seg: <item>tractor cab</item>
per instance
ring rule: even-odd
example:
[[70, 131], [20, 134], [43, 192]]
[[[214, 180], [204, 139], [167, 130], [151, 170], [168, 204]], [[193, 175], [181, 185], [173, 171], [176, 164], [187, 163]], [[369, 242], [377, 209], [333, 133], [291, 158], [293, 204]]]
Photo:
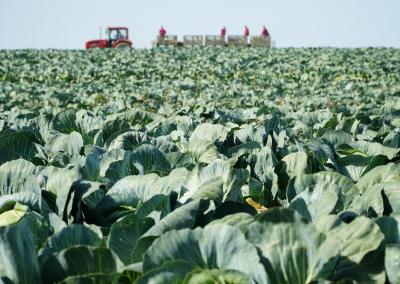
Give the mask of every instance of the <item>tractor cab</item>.
[[89, 41], [85, 44], [87, 49], [92, 48], [116, 48], [131, 47], [132, 43], [129, 39], [129, 37], [128, 28], [124, 27], [108, 27], [106, 31], [107, 39], [93, 40]]
[[[124, 39], [125, 40], [129, 40], [128, 34], [128, 30], [127, 28], [119, 27], [109, 27], [106, 32], [108, 37], [108, 40], [112, 43], [116, 42], [116, 41]], [[112, 44], [110, 44], [110, 46], [111, 48]]]

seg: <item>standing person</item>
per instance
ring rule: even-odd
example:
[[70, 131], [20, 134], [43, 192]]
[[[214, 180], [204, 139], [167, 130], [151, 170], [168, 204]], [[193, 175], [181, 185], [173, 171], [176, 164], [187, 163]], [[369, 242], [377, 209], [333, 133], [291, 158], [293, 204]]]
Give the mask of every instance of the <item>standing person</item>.
[[266, 27], [264, 25], [262, 31], [261, 35], [265, 37], [268, 37], [269, 35], [269, 33]]
[[221, 37], [225, 37], [226, 35], [226, 27], [225, 26], [221, 29], [220, 34]]
[[244, 31], [244, 36], [247, 37], [249, 36], [250, 32], [248, 27], [246, 25]]
[[167, 32], [164, 28], [162, 25], [159, 31], [159, 36], [162, 38], [164, 38]]

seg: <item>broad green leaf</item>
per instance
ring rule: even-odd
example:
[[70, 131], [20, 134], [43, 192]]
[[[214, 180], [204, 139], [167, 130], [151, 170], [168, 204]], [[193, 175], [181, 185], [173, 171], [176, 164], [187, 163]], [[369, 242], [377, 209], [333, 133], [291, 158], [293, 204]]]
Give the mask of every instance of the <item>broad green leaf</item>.
[[178, 148], [179, 146], [181, 152], [185, 154], [185, 153], [189, 154], [196, 163], [200, 163], [209, 164], [213, 162], [214, 160], [218, 159], [218, 152], [216, 147], [212, 142], [205, 140], [195, 140], [187, 143], [183, 142], [178, 145]]
[[340, 251], [340, 255], [345, 257], [355, 263], [359, 263], [367, 253], [378, 248], [384, 237], [379, 228], [374, 222], [367, 218], [362, 216], [357, 218], [349, 224], [343, 223], [327, 232], [328, 238], [336, 241], [339, 243]]
[[357, 182], [356, 187], [360, 193], [363, 193], [366, 189], [371, 187], [377, 184], [380, 184], [388, 182], [400, 182], [400, 169], [399, 165], [393, 163], [389, 163], [389, 164], [381, 166], [376, 167], [367, 173]]
[[233, 270], [202, 270], [198, 269], [188, 274], [185, 278], [183, 282], [185, 284], [199, 284], [206, 283], [227, 284], [229, 283], [234, 284], [249, 284], [253, 283], [250, 277], [245, 274], [245, 273]]
[[227, 225], [209, 225], [203, 229], [171, 231], [158, 238], [147, 251], [144, 258], [143, 269], [146, 272], [172, 260], [178, 260], [187, 261], [202, 268], [228, 270], [236, 270], [245, 273], [254, 283], [270, 283], [266, 276], [255, 247], [249, 243], [238, 229]]
[[153, 173], [157, 173], [160, 175], [167, 175], [172, 170], [169, 163], [161, 152], [154, 146], [146, 144], [142, 145], [137, 147], [132, 153], [130, 157], [130, 161], [138, 170], [141, 175]]
[[128, 131], [118, 136], [113, 140], [108, 148], [108, 152], [114, 149], [122, 149], [126, 151], [132, 151], [139, 146], [143, 144], [150, 143], [151, 140], [145, 133], [132, 131]]
[[400, 283], [400, 245], [396, 244], [398, 245], [388, 245], [385, 250], [385, 268], [387, 276], [391, 284], [392, 283]]
[[0, 191], [1, 195], [17, 193], [26, 191], [41, 195], [40, 194], [40, 189], [34, 175], [36, 174], [36, 167], [32, 163], [22, 159], [10, 161], [5, 163], [0, 166]]
[[71, 109], [67, 109], [60, 112], [55, 116], [51, 122], [51, 127], [55, 130], [59, 131], [59, 132], [68, 134], [73, 132], [75, 131], [79, 131], [78, 127], [76, 123], [76, 119], [75, 110]]
[[165, 263], [161, 267], [155, 268], [145, 273], [140, 277], [137, 280], [136, 284], [145, 284], [149, 283], [158, 284], [166, 284], [164, 283], [178, 284], [183, 283], [183, 278], [197, 266], [187, 261], [170, 261]]
[[152, 226], [154, 225], [154, 221], [152, 219], [148, 218], [143, 219], [139, 218], [134, 215], [129, 215], [120, 219], [112, 225], [110, 231], [108, 239], [108, 247], [114, 251], [125, 265], [132, 263], [132, 255], [138, 239]]
[[101, 242], [102, 234], [98, 231], [86, 226], [78, 224], [73, 224], [66, 227], [55, 233], [44, 243], [42, 248], [39, 253], [41, 263], [48, 261], [49, 257], [54, 254], [60, 252], [65, 249], [80, 245], [96, 246], [100, 246]]
[[56, 198], [57, 214], [64, 219], [67, 218], [72, 208], [71, 195], [71, 188], [73, 184], [81, 178], [79, 168], [71, 166], [67, 168], [58, 168], [50, 166], [44, 169], [41, 173], [45, 180], [45, 190], [55, 195]]
[[[80, 245], [65, 249], [51, 256], [47, 262], [42, 267], [44, 283], [54, 283], [63, 280], [68, 277], [75, 276], [82, 276], [86, 284], [89, 278], [96, 276], [99, 277], [95, 283], [116, 283], [117, 278], [113, 276], [114, 274], [122, 271], [122, 264], [118, 258], [109, 249], [100, 247], [98, 248]], [[115, 282], [106, 282], [111, 279]]]
[[39, 142], [36, 137], [34, 132], [29, 130], [20, 130], [16, 131], [12, 130], [5, 130], [0, 132], [0, 165], [8, 161], [19, 159], [21, 158], [30, 161], [36, 153], [36, 148], [34, 144]]
[[19, 222], [5, 227], [0, 227], [0, 277], [6, 277], [14, 283], [41, 283], [40, 269], [30, 228], [26, 221], [23, 217]]
[[201, 203], [198, 199], [187, 203], [177, 208], [171, 212], [163, 218], [158, 222], [144, 234], [143, 237], [154, 236], [161, 236], [166, 232], [172, 230], [177, 230], [187, 228], [193, 228], [195, 224], [197, 214], [199, 213]]
[[313, 219], [325, 214], [329, 214], [342, 209], [349, 204], [354, 196], [353, 192], [351, 191], [353, 184], [351, 180], [335, 172], [329, 172], [325, 171], [309, 175], [302, 174], [296, 176], [290, 180], [287, 190], [287, 200], [292, 203], [289, 206], [307, 215]]
[[217, 124], [204, 123], [199, 125], [198, 125], [194, 131], [192, 133], [189, 139], [190, 142], [197, 140], [204, 140], [209, 141], [213, 143], [219, 141], [217, 142], [222, 142], [226, 139], [229, 129], [223, 125]]
[[[332, 273], [337, 263], [339, 251], [335, 242], [330, 240], [322, 233], [318, 232], [314, 226], [303, 222], [289, 209], [277, 211], [273, 214], [275, 217], [250, 224], [246, 236], [248, 240], [256, 246], [267, 260], [264, 265], [269, 277], [273, 283], [310, 283], [317, 280], [327, 279]], [[286, 222], [279, 221], [286, 220]]]

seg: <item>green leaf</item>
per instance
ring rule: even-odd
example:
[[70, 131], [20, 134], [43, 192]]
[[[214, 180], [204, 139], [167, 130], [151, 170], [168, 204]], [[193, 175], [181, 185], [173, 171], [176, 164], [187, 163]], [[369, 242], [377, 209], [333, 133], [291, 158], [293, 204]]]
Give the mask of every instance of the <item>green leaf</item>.
[[339, 244], [341, 255], [358, 264], [367, 253], [378, 248], [384, 237], [379, 228], [372, 220], [362, 216], [357, 218], [348, 224], [342, 223], [338, 226], [335, 227], [327, 233], [329, 238], [338, 242]]
[[181, 284], [186, 274], [187, 274], [197, 266], [187, 261], [174, 261], [169, 261], [164, 263], [161, 267], [155, 268], [145, 273], [140, 277], [136, 280], [135, 284], [145, 284], [149, 283], [156, 284], [163, 284], [167, 283], [176, 284]]
[[161, 175], [167, 175], [172, 170], [169, 163], [160, 150], [159, 150], [153, 145], [144, 144], [137, 147], [132, 153], [130, 158], [130, 162], [136, 167], [141, 175], [153, 173], [157, 173]]
[[251, 284], [253, 283], [250, 277], [249, 277], [244, 273], [238, 271], [232, 270], [202, 270], [198, 269], [188, 274], [185, 278], [183, 282], [185, 284], [200, 284], [204, 283], [227, 284]]
[[222, 142], [226, 139], [229, 129], [223, 125], [217, 124], [204, 123], [197, 126], [190, 136], [189, 141], [190, 142], [198, 140], [204, 140], [209, 141], [213, 143], [219, 141], [217, 142]]
[[139, 218], [134, 215], [129, 215], [120, 219], [112, 225], [110, 231], [108, 241], [108, 247], [114, 251], [125, 265], [133, 263], [133, 259], [132, 255], [135, 247], [136, 247], [137, 241], [150, 227], [154, 225], [154, 221], [152, 219], [148, 218], [143, 219]]
[[143, 237], [154, 236], [161, 236], [166, 232], [172, 230], [177, 230], [187, 228], [193, 228], [195, 224], [196, 217], [200, 209], [200, 204], [201, 204], [200, 200], [195, 200], [197, 201], [192, 201], [185, 204], [171, 212], [163, 218], [158, 222], [143, 235]]
[[332, 213], [342, 210], [347, 204], [351, 202], [353, 195], [351, 191], [353, 184], [351, 180], [335, 172], [321, 172], [310, 175], [301, 174], [290, 180], [287, 190], [287, 198], [290, 203], [291, 201], [290, 207], [304, 213], [305, 217], [307, 214], [313, 219], [318, 218], [319, 216]]
[[19, 222], [9, 226], [4, 227], [0, 227], [0, 246], [1, 250], [0, 257], [0, 277], [6, 277], [14, 283], [41, 283], [39, 263], [36, 255], [34, 243], [31, 232], [26, 220], [23, 217]]
[[186, 143], [183, 142], [177, 145], [179, 146], [181, 152], [185, 154], [189, 154], [193, 160], [197, 163], [201, 163], [208, 164], [212, 163], [214, 160], [218, 159], [218, 151], [216, 147], [212, 142], [205, 140], [196, 140]]
[[285, 156], [281, 161], [283, 162], [284, 168], [289, 177], [293, 177], [300, 174], [306, 174], [309, 172], [308, 167], [308, 161], [307, 163], [308, 158], [306, 153], [304, 152], [294, 152], [296, 153], [291, 153]]
[[127, 206], [135, 208], [142, 202], [144, 202], [148, 200], [152, 197], [158, 194], [162, 194], [162, 189], [158, 190], [155, 190], [154, 185], [160, 178], [155, 174], [149, 174], [142, 176], [128, 176], [121, 179], [110, 188], [107, 193], [105, 198], [99, 203], [98, 208], [105, 215], [109, 214], [113, 211], [122, 206]]
[[360, 193], [363, 193], [366, 189], [371, 187], [377, 184], [381, 184], [389, 182], [400, 182], [400, 169], [399, 165], [392, 163], [388, 163], [390, 164], [375, 167], [367, 173], [357, 182], [356, 187]]
[[400, 149], [398, 149], [386, 147], [381, 144], [377, 142], [357, 141], [350, 144], [350, 145], [358, 151], [368, 154], [370, 156], [382, 155], [387, 156], [390, 160], [392, 159], [399, 153]]
[[113, 140], [108, 148], [108, 152], [114, 149], [122, 149], [126, 151], [132, 151], [139, 146], [143, 144], [150, 144], [151, 140], [145, 133], [133, 131], [130, 131], [123, 133], [118, 136]]
[[51, 127], [55, 130], [59, 131], [59, 132], [68, 134], [73, 132], [75, 131], [79, 131], [78, 127], [76, 123], [76, 117], [75, 115], [76, 111], [72, 109], [65, 109], [57, 114], [53, 119], [51, 123]]
[[254, 246], [249, 243], [238, 229], [227, 225], [210, 225], [202, 229], [197, 229], [193, 230], [185, 229], [177, 231], [171, 231], [163, 235], [155, 241], [145, 254], [143, 265], [144, 273], [172, 260], [179, 260], [186, 261], [203, 268], [228, 270], [236, 270], [248, 275], [250, 279], [256, 283], [269, 283], [256, 250]]
[[40, 260], [42, 264], [48, 261], [49, 257], [54, 254], [60, 252], [65, 249], [80, 245], [99, 246], [101, 243], [102, 234], [92, 228], [82, 225], [76, 224], [72, 224], [67, 227], [63, 228], [59, 231], [53, 234], [45, 243], [39, 253]]
[[83, 138], [82, 138], [81, 134], [75, 131], [72, 132], [68, 134], [59, 134], [55, 136], [46, 143], [45, 148], [47, 150], [51, 152], [60, 152], [65, 153], [71, 156], [74, 156], [79, 155], [84, 144]]
[[116, 256], [112, 252], [112, 251], [106, 248], [97, 248], [86, 246], [76, 246], [65, 249], [60, 252], [53, 255], [42, 267], [44, 283], [54, 283], [63, 280], [68, 277], [73, 276], [82, 276], [89, 279], [94, 276], [102, 276], [99, 278], [93, 278], [103, 281], [95, 283], [108, 283], [104, 279], [116, 281], [111, 283], [117, 283], [114, 274], [118, 273], [122, 271], [122, 264]]
[[36, 167], [32, 163], [22, 159], [11, 161], [5, 163], [0, 166], [0, 195], [12, 194], [26, 191], [34, 193], [40, 195], [40, 189], [38, 184], [35, 178], [36, 171]]
[[36, 137], [34, 132], [29, 130], [20, 130], [16, 131], [12, 130], [5, 130], [0, 132], [0, 165], [8, 161], [19, 159], [31, 160], [36, 153], [36, 148], [34, 143], [39, 143]]
[[45, 190], [55, 195], [56, 197], [57, 214], [64, 219], [68, 219], [67, 218], [72, 209], [71, 194], [71, 188], [74, 182], [78, 181], [81, 177], [80, 173], [79, 168], [75, 167], [58, 168], [50, 166], [44, 169], [40, 174], [46, 179]]
[[400, 283], [400, 245], [396, 244], [397, 245], [388, 245], [385, 250], [385, 268], [387, 276], [391, 284], [392, 283]]
[[266, 214], [267, 218], [250, 224], [246, 235], [248, 240], [256, 246], [262, 253], [263, 257], [267, 260], [264, 264], [268, 275], [272, 283], [309, 283], [321, 279], [327, 279], [332, 273], [337, 263], [339, 251], [335, 242], [330, 240], [323, 234], [317, 231], [315, 227], [311, 224], [304, 223], [292, 210], [286, 209], [282, 209]]

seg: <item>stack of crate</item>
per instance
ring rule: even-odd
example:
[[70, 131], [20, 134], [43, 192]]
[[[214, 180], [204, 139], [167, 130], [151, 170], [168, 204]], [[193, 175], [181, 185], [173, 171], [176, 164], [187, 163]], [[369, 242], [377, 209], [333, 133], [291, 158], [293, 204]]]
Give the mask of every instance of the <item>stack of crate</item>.
[[199, 35], [185, 35], [183, 38], [183, 45], [186, 46], [203, 46], [203, 36]]
[[225, 37], [217, 35], [206, 35], [205, 38], [205, 46], [217, 46], [224, 47], [226, 45], [225, 41]]
[[248, 45], [248, 37], [240, 35], [232, 35], [228, 36], [228, 46], [231, 47], [247, 47]]
[[270, 47], [271, 45], [271, 40], [270, 36], [252, 36], [250, 42], [251, 40], [251, 46], [256, 47]]
[[156, 42], [157, 46], [176, 46], [178, 43], [178, 37], [175, 35], [167, 35], [163, 37], [159, 36], [157, 36]]

